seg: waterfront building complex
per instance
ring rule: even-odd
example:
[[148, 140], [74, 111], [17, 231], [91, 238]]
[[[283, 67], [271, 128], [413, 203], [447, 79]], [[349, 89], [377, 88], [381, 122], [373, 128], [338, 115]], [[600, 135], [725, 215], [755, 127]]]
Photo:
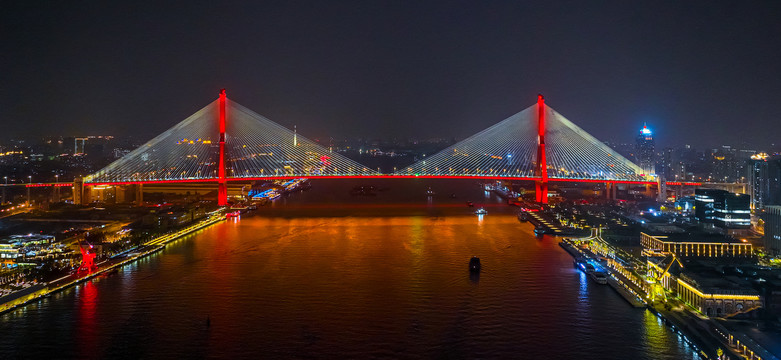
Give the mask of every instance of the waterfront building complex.
[[703, 258], [736, 257], [749, 257], [753, 256], [753, 251], [752, 244], [731, 238], [715, 234], [708, 234], [704, 233], [695, 235], [682, 233], [659, 235], [650, 235], [641, 231], [641, 242], [644, 252], [649, 253], [671, 253], [682, 258], [692, 257]]
[[721, 317], [749, 311], [762, 307], [763, 300], [757, 291], [731, 282], [722, 278], [708, 278], [688, 273], [682, 273], [676, 280], [677, 290], [679, 298], [705, 315]]
[[[684, 302], [701, 313], [708, 316], [727, 317], [751, 311], [763, 307], [764, 298], [745, 281], [736, 277], [725, 277], [707, 266], [688, 264], [687, 267], [694, 267], [685, 269], [665, 261], [667, 259], [674, 261], [670, 256], [648, 256], [647, 263], [650, 277], [657, 278], [657, 283], [668, 292], [674, 293]], [[648, 289], [649, 293], [655, 290]]]
[[701, 223], [706, 224], [711, 223], [718, 227], [725, 229], [747, 228], [751, 226], [750, 196], [745, 194], [735, 194], [724, 190], [714, 189], [695, 189], [695, 218]]

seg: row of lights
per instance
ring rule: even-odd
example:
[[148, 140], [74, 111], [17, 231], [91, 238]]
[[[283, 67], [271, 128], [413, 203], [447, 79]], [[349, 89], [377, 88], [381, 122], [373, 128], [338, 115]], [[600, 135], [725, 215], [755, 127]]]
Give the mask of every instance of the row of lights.
[[[32, 175], [28, 175], [28, 184], [31, 184], [32, 182]], [[5, 185], [7, 186], [8, 184], [8, 176], [4, 176]], [[59, 182], [59, 175], [57, 174], [55, 174], [55, 182]]]

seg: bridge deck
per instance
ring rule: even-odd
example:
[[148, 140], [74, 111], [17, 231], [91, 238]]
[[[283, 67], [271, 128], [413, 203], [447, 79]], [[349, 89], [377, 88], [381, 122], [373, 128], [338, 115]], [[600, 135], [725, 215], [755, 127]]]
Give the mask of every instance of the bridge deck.
[[[322, 179], [464, 179], [487, 180], [528, 181], [540, 181], [540, 177], [511, 176], [491, 175], [410, 175], [388, 174], [373, 174], [371, 175], [318, 175], [312, 176], [300, 175], [278, 176], [254, 177], [243, 177], [227, 178], [227, 182], [257, 181], [268, 180], [285, 180], [299, 178]], [[117, 185], [150, 184], [189, 183], [203, 183], [218, 182], [218, 178], [206, 178], [202, 179], [173, 179], [151, 180], [104, 182], [98, 182], [84, 183], [85, 186], [106, 186]], [[642, 181], [599, 179], [555, 178], [548, 177], [548, 181], [553, 182], [607, 183], [616, 184], [649, 185], [656, 185], [657, 181]], [[699, 182], [666, 182], [666, 184], [671, 186], [678, 185], [699, 186], [703, 184]], [[48, 186], [45, 184], [30, 184], [30, 186]]]

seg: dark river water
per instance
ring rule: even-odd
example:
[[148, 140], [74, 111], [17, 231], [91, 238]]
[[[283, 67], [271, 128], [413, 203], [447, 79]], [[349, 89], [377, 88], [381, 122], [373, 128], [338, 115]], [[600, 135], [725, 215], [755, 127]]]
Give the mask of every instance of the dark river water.
[[[224, 222], [177, 241], [159, 253], [107, 275], [0, 317], [0, 358], [203, 358], [476, 359], [696, 359], [694, 350], [647, 311], [630, 307], [610, 286], [597, 284], [572, 267], [572, 258], [558, 246], [556, 237], [534, 238], [531, 225], [518, 223], [513, 209], [469, 181], [434, 182], [391, 180], [375, 183], [377, 196], [350, 196], [352, 184], [322, 181], [313, 183], [312, 190], [286, 197], [248, 217]], [[467, 267], [470, 257], [479, 256], [484, 267], [479, 277], [470, 276]], [[489, 214], [479, 218], [465, 204], [468, 199], [487, 209]], [[428, 200], [425, 192], [429, 185], [436, 194]]]

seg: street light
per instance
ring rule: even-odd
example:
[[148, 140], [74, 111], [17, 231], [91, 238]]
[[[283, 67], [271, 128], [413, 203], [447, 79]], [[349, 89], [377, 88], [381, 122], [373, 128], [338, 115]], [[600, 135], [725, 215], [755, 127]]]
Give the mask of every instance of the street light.
[[[31, 203], [30, 192], [30, 188], [28, 185], [27, 190], [27, 205], [28, 207]], [[31, 175], [28, 175], [28, 184], [31, 185]]]
[[60, 200], [60, 189], [58, 185], [58, 179], [59, 175], [57, 174], [55, 174], [54, 195], [55, 201], [55, 202], [59, 202]]

